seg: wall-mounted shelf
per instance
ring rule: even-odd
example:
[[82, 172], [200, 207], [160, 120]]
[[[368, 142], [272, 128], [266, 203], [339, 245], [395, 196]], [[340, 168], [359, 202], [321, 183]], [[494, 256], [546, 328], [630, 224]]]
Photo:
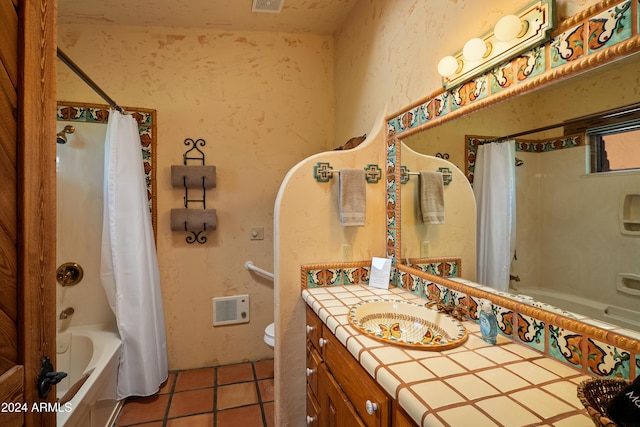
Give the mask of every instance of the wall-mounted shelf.
[[[216, 188], [216, 166], [205, 166], [205, 155], [199, 147], [203, 147], [207, 142], [203, 139], [194, 140], [188, 137], [183, 143], [190, 147], [183, 155], [183, 165], [171, 165], [171, 178], [172, 186], [176, 188], [184, 188], [185, 194], [184, 199], [184, 209], [171, 209], [171, 231], [183, 231], [192, 233], [185, 238], [188, 244], [196, 242], [203, 244], [208, 240], [203, 232], [216, 230], [216, 209], [206, 209], [206, 189]], [[189, 189], [198, 189], [202, 191], [200, 199], [189, 195]], [[197, 203], [201, 205], [201, 209], [190, 208], [190, 203]]]

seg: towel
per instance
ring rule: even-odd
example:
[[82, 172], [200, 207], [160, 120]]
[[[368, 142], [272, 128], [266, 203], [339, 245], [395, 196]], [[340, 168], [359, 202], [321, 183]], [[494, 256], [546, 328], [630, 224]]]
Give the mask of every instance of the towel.
[[366, 190], [365, 171], [362, 169], [341, 169], [339, 175], [339, 200], [338, 198], [341, 225], [346, 226], [365, 226], [366, 199]]
[[618, 393], [608, 402], [606, 410], [608, 416], [618, 425], [624, 427], [636, 427], [640, 426], [640, 375], [632, 383], [624, 388]]
[[432, 224], [444, 224], [444, 186], [442, 172], [422, 171], [419, 176], [419, 191], [420, 205], [423, 223]]
[[171, 183], [173, 187], [202, 188], [212, 188], [216, 187], [216, 166], [203, 166], [175, 165], [171, 165]]
[[197, 232], [202, 231], [206, 228], [207, 231], [212, 231], [216, 229], [216, 209], [190, 209], [183, 208], [179, 209], [171, 209], [171, 231], [190, 231]]

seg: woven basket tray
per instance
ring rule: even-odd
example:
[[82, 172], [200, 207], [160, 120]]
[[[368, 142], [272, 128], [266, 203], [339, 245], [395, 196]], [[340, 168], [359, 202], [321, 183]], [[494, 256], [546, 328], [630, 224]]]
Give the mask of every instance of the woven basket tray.
[[577, 390], [577, 395], [587, 411], [596, 426], [603, 427], [617, 427], [616, 423], [606, 416], [606, 406], [610, 400], [627, 385], [631, 384], [631, 380], [598, 378], [586, 380], [579, 384]]

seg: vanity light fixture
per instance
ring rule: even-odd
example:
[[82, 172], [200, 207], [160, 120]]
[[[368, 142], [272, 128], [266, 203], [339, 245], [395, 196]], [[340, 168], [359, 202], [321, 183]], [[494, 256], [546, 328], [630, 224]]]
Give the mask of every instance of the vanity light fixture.
[[494, 67], [509, 60], [518, 55], [546, 42], [553, 27], [554, 0], [536, 0], [516, 14], [506, 15], [496, 22], [494, 30], [480, 37], [473, 38], [466, 42], [462, 50], [454, 55], [443, 57], [438, 64], [438, 72], [443, 78], [443, 87], [450, 89], [464, 83]]

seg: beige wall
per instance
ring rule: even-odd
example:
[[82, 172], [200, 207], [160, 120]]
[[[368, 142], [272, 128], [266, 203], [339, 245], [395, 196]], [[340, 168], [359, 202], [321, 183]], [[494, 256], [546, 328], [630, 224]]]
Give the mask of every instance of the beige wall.
[[[170, 369], [183, 369], [272, 357], [274, 353], [262, 341], [265, 325], [274, 321], [273, 283], [251, 274], [242, 267], [247, 259], [272, 272], [273, 266], [273, 210], [276, 193], [287, 171], [305, 157], [335, 146], [333, 138], [333, 43], [330, 37], [298, 34], [226, 32], [191, 29], [147, 27], [143, 28], [95, 25], [59, 27], [58, 46], [113, 98], [121, 105], [156, 109], [158, 113], [157, 179], [158, 183], [158, 251], [167, 333]], [[170, 187], [170, 164], [181, 164], [185, 138], [205, 138], [206, 162], [217, 166], [217, 188], [207, 191], [207, 207], [217, 209], [218, 227], [205, 245], [185, 243], [186, 234], [172, 233], [169, 226], [169, 209], [182, 207], [184, 191]], [[251, 300], [251, 322], [244, 325], [212, 327], [212, 297], [249, 293]], [[82, 102], [104, 102], [59, 61], [58, 66], [58, 100]], [[249, 232], [251, 226], [264, 226], [265, 240], [251, 242]]]

